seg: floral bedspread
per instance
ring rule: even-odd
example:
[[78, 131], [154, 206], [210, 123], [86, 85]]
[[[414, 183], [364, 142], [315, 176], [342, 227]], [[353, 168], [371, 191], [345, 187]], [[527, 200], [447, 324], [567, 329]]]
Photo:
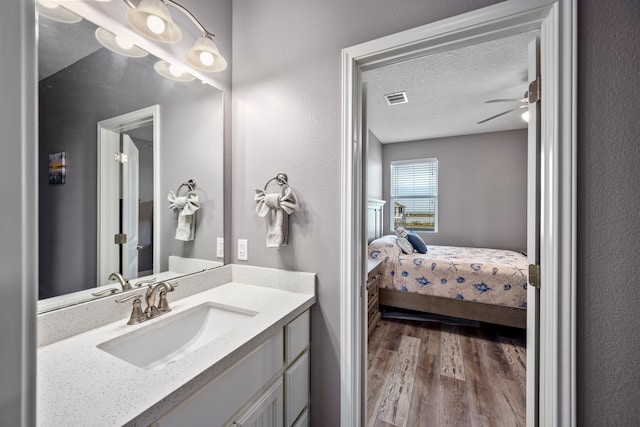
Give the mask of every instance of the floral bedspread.
[[384, 236], [370, 243], [368, 251], [369, 258], [383, 260], [380, 287], [404, 291], [515, 307], [526, 308], [527, 280], [527, 257], [515, 251], [494, 249], [440, 246], [429, 246], [426, 254], [415, 253], [408, 255], [403, 253], [397, 245], [395, 236]]

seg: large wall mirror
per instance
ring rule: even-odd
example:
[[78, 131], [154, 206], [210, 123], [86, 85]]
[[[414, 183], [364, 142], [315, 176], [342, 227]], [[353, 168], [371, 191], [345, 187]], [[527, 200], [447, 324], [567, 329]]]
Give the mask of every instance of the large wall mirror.
[[105, 48], [96, 38], [97, 26], [86, 18], [74, 23], [63, 23], [40, 15], [38, 21], [39, 104], [39, 313], [107, 295], [120, 286], [110, 275], [117, 273], [130, 280], [162, 280], [223, 265], [223, 257], [217, 257], [216, 240], [224, 236], [223, 205], [223, 92], [197, 79], [168, 79], [157, 72], [159, 57], [150, 54], [140, 57], [126, 57]]

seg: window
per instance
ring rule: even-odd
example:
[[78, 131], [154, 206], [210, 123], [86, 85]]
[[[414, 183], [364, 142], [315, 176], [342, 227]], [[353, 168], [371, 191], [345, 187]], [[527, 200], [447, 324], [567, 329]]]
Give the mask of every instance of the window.
[[438, 182], [438, 158], [416, 160], [391, 162], [391, 183], [390, 187], [391, 195], [390, 205], [392, 210], [391, 221], [392, 230], [401, 225], [408, 230], [428, 232], [437, 232]]

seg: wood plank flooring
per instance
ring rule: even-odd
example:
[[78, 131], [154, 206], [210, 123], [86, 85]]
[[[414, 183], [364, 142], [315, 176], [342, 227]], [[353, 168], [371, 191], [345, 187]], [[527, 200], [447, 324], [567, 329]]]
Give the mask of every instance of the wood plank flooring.
[[368, 367], [367, 402], [369, 427], [387, 427], [472, 426], [525, 426], [525, 393], [526, 365], [525, 330], [483, 324], [477, 328], [466, 326], [452, 326], [440, 323], [408, 320], [382, 319], [369, 339], [368, 352]]

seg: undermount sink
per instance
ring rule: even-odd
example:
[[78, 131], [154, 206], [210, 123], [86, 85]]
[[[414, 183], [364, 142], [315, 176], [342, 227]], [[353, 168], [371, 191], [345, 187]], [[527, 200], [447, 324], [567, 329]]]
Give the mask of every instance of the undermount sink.
[[148, 370], [154, 370], [161, 369], [214, 340], [224, 334], [248, 321], [258, 313], [250, 310], [214, 303], [205, 303], [192, 308], [184, 312], [159, 319], [152, 324], [140, 327], [140, 329], [99, 344], [98, 348], [138, 367]]

